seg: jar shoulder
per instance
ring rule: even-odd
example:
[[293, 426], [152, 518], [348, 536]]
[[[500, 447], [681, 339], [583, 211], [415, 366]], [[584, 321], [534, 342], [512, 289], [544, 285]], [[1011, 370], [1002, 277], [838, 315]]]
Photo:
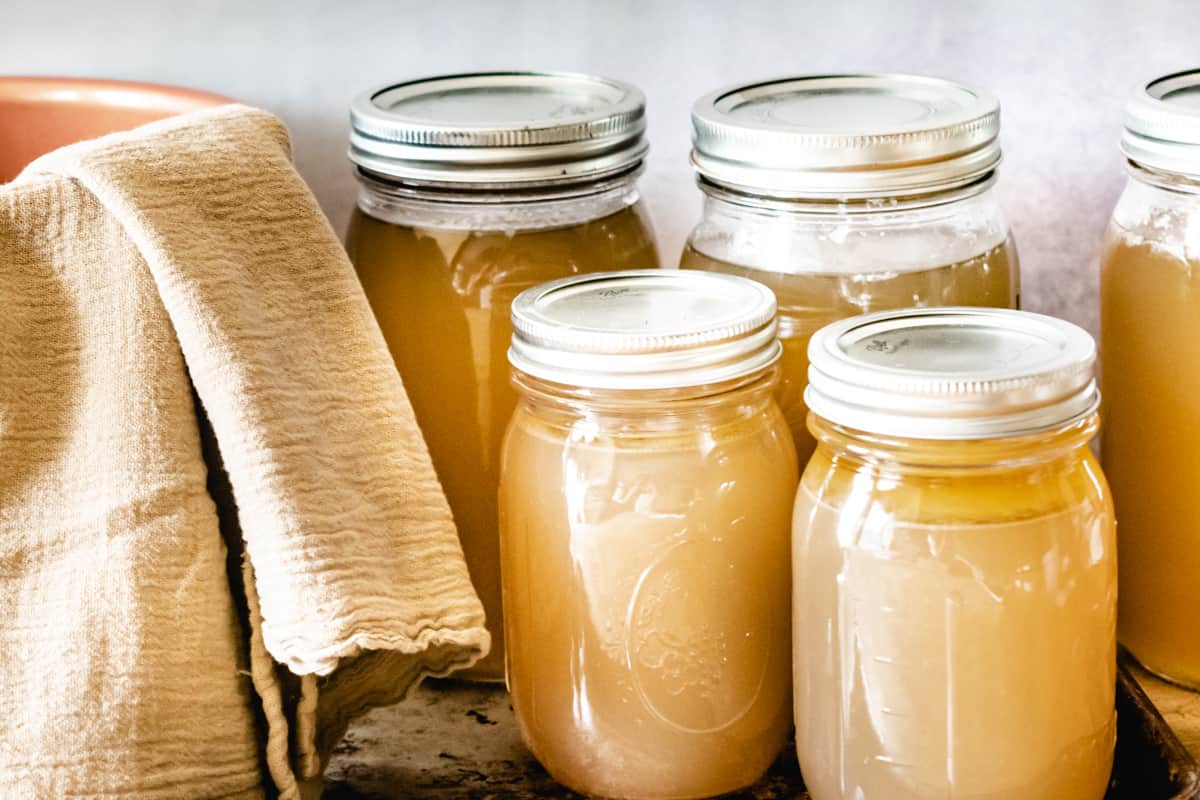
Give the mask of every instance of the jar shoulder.
[[1166, 254], [1177, 258], [1194, 260], [1200, 257], [1200, 193], [1194, 189], [1182, 190], [1131, 177], [1127, 182], [1113, 210], [1106, 235], [1106, 256], [1110, 256], [1119, 249], [1152, 246]]
[[1099, 464], [1089, 448], [1082, 447], [1067, 456], [1040, 463], [1025, 464], [1008, 468], [987, 465], [913, 469], [893, 464], [875, 464], [836, 455], [826, 447], [819, 447], [803, 474], [797, 496], [797, 508], [822, 509], [834, 515], [856, 515], [862, 524], [934, 526], [979, 526], [1020, 523], [1067, 513], [1083, 513], [1112, 519], [1112, 498]]
[[545, 232], [608, 223], [630, 223], [649, 231], [651, 226], [635, 175], [591, 185], [585, 185], [557, 193], [527, 191], [519, 193], [489, 192], [450, 194], [408, 187], [403, 188], [370, 180], [360, 180], [355, 211], [375, 221], [415, 229], [504, 234]]
[[674, 481], [703, 483], [726, 480], [722, 476], [787, 483], [791, 492], [800, 478], [790, 431], [781, 411], [773, 400], [750, 410], [731, 407], [681, 414], [651, 405], [641, 409], [624, 409], [618, 414], [533, 405], [529, 401], [520, 402], [509, 423], [504, 445], [502, 474], [521, 472], [549, 474], [558, 473], [573, 480], [592, 481], [598, 479], [617, 482], [652, 477]]
[[[427, 217], [381, 219], [358, 207], [353, 213], [346, 237], [346, 249], [369, 290], [381, 280], [412, 279], [416, 271], [431, 273], [457, 294], [470, 297], [496, 295], [496, 299], [514, 296], [521, 289], [574, 274], [608, 270], [657, 268], [660, 262], [652, 228], [639, 200], [604, 216], [579, 220], [554, 227], [542, 220], [537, 227], [497, 228], [486, 219], [450, 221]], [[460, 222], [468, 223], [473, 227], [454, 227]]]
[[980, 193], [952, 202], [927, 207], [862, 209], [851, 212], [832, 206], [814, 212], [810, 207], [759, 209], [707, 196], [702, 215], [689, 237], [682, 256], [682, 266], [701, 261], [720, 262], [752, 269], [794, 273], [855, 273], [921, 271], [975, 260], [995, 249], [1007, 247], [1015, 263], [1015, 250], [1008, 219], [991, 188]]

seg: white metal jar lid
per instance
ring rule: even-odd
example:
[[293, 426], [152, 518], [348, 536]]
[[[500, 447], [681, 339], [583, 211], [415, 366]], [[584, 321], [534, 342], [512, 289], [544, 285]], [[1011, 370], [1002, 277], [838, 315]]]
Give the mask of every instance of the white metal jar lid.
[[1154, 79], [1139, 87], [1126, 106], [1121, 149], [1128, 159], [1142, 165], [1170, 172], [1200, 177], [1200, 69], [1176, 73]]
[[637, 270], [580, 275], [553, 281], [522, 292], [512, 304], [513, 337], [508, 359], [517, 370], [541, 379], [570, 386], [607, 389], [657, 389], [702, 386], [743, 377], [765, 369], [779, 359], [782, 349], [777, 337], [776, 300], [770, 289], [752, 280], [723, 274], [673, 270]]
[[948, 80], [897, 74], [847, 74], [792, 77], [727, 88], [702, 97], [693, 105], [693, 163], [703, 179], [739, 190], [773, 196], [850, 198], [888, 196], [955, 188], [990, 174], [1000, 161], [998, 101], [989, 94]]
[[1023, 435], [1055, 427], [1095, 412], [1100, 398], [1094, 377], [1095, 342], [1086, 331], [1066, 321], [1034, 313], [1000, 309], [953, 307], [883, 312], [849, 318], [824, 327], [813, 336], [809, 345], [809, 384], [804, 397], [812, 413], [837, 424], [865, 432], [918, 439], [970, 439]]
[[517, 186], [604, 177], [634, 168], [645, 158], [645, 98], [639, 89], [623, 82], [581, 74], [530, 72], [492, 72], [441, 76], [388, 85], [360, 94], [352, 103], [349, 159], [364, 170], [395, 179], [441, 185], [484, 184], [492, 186]]

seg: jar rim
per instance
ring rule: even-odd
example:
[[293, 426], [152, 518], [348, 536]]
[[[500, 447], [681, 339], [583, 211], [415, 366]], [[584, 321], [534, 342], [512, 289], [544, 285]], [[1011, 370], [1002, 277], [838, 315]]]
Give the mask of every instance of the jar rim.
[[1086, 447], [1100, 428], [1099, 409], [1053, 426], [1023, 434], [952, 440], [908, 437], [863, 431], [833, 422], [812, 413], [808, 415], [808, 428], [821, 444], [855, 460], [936, 474], [953, 471], [959, 475], [964, 467], [973, 471], [1010, 469], [1016, 466], [1045, 462]]
[[801, 214], [835, 214], [841, 216], [866, 216], [950, 205], [978, 196], [995, 186], [997, 179], [997, 170], [993, 169], [967, 182], [896, 194], [829, 195], [825, 196], [805, 194], [797, 192], [764, 193], [760, 190], [718, 183], [701, 174], [696, 175], [696, 184], [706, 196], [751, 209]]
[[507, 183], [479, 183], [412, 180], [378, 173], [362, 167], [355, 167], [355, 176], [359, 183], [382, 195], [399, 199], [469, 205], [515, 203], [530, 204], [574, 199], [602, 193], [637, 179], [644, 173], [644, 163], [640, 161], [610, 173], [569, 178], [560, 176], [554, 180]]
[[1170, 192], [1183, 195], [1195, 195], [1200, 194], [1200, 173], [1194, 174], [1188, 174], [1155, 168], [1150, 165], [1127, 159], [1126, 164], [1129, 176], [1140, 183]]

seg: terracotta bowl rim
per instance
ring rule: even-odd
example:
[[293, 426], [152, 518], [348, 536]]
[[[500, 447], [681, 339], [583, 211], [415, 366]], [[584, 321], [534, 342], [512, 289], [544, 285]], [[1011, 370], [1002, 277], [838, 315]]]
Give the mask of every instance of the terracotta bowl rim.
[[94, 97], [67, 96], [55, 97], [46, 94], [55, 90], [83, 92], [108, 91], [101, 104], [117, 108], [162, 109], [180, 112], [238, 102], [230, 98], [208, 91], [157, 83], [114, 79], [31, 75], [0, 75], [0, 100], [24, 99], [29, 101], [67, 104], [97, 101]]

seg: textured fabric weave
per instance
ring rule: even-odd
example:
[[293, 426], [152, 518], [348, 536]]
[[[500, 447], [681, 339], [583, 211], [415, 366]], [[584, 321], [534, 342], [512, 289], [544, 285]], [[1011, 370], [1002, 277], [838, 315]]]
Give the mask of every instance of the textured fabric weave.
[[228, 105], [55, 151], [33, 163], [16, 181], [0, 187], [0, 720], [0, 796], [256, 797], [275, 790], [290, 798], [315, 777], [351, 718], [369, 707], [399, 700], [423, 675], [442, 675], [475, 662], [489, 647], [481, 606], [471, 588], [451, 517], [393, 363], [344, 252], [291, 163], [286, 130], [273, 115]]

